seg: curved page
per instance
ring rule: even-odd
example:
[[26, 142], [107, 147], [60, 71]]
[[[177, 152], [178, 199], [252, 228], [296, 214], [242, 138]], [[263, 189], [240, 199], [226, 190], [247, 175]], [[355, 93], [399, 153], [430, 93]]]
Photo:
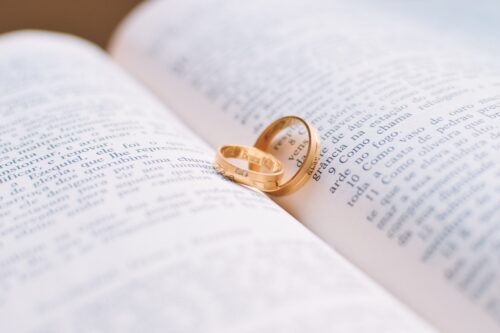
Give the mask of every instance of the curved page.
[[[251, 144], [263, 128], [274, 119], [287, 114], [300, 115], [312, 121], [321, 133], [323, 146], [321, 162], [308, 186], [293, 195], [276, 199], [280, 205], [436, 326], [446, 332], [497, 332], [500, 328], [500, 267], [498, 245], [500, 241], [500, 170], [499, 139], [500, 75], [498, 57], [492, 58], [440, 28], [434, 30], [412, 17], [399, 17], [369, 2], [333, 1], [157, 1], [143, 6], [122, 26], [112, 46], [114, 57], [153, 89], [195, 130], [214, 146], [235, 142]], [[301, 164], [306, 144], [290, 133], [272, 149], [287, 161], [289, 167]]]
[[226, 181], [214, 173], [212, 166], [213, 151], [183, 125], [149, 93], [136, 83], [96, 47], [72, 37], [47, 33], [23, 32], [0, 37], [0, 266], [0, 332], [299, 332], [420, 331], [415, 319], [397, 309], [397, 305], [360, 279], [353, 269], [290, 216], [264, 195]]

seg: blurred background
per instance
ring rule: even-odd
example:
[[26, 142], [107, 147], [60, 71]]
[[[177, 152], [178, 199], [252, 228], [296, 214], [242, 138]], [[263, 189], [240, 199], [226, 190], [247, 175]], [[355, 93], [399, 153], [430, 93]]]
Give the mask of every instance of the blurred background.
[[[141, 0], [0, 0], [0, 34], [14, 30], [25, 29], [40, 29], [66, 32], [83, 37], [105, 47], [112, 33], [119, 23]], [[493, 50], [497, 56], [500, 51], [500, 0], [356, 0], [360, 2], [364, 2], [367, 7], [375, 6], [388, 11], [392, 11], [411, 20], [417, 20], [429, 26], [441, 29], [454, 31], [462, 37], [468, 39], [469, 45]]]
[[134, 7], [142, 1], [139, 0], [0, 0], [0, 34], [14, 30], [25, 29], [42, 29], [47, 30], [62, 31], [77, 35], [94, 42], [103, 47], [105, 47], [110, 36], [118, 24], [127, 14]]

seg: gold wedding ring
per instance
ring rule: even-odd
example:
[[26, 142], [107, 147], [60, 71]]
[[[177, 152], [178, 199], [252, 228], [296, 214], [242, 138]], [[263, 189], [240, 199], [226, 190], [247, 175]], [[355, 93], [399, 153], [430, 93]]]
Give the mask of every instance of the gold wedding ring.
[[[228, 145], [219, 147], [216, 155], [215, 166], [216, 170], [225, 177], [239, 183], [252, 186], [264, 192], [275, 191], [278, 187], [278, 182], [284, 174], [284, 170], [282, 162], [272, 155], [254, 147], [250, 147], [241, 145]], [[258, 166], [259, 170], [255, 171], [241, 168], [227, 160], [229, 158], [240, 159], [248, 161], [251, 165]], [[265, 168], [267, 172], [261, 172], [260, 168]]]
[[[272, 189], [267, 190], [266, 192], [277, 196], [289, 194], [301, 188], [311, 177], [316, 167], [319, 160], [320, 148], [320, 138], [314, 127], [309, 124], [306, 120], [296, 116], [286, 116], [275, 121], [268, 126], [259, 136], [254, 145], [257, 148], [263, 151], [267, 151], [275, 136], [284, 129], [295, 125], [300, 124], [304, 126], [308, 133], [308, 149], [304, 161], [296, 173], [288, 180]], [[258, 163], [249, 162], [249, 169], [255, 172], [260, 171], [261, 167]]]

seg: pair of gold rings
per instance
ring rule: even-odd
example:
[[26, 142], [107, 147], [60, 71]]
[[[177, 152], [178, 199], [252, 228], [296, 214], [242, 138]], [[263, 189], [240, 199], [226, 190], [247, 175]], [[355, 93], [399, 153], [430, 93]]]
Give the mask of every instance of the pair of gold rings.
[[[219, 147], [216, 155], [215, 166], [216, 170], [224, 176], [238, 183], [254, 187], [262, 191], [276, 196], [290, 194], [301, 188], [311, 177], [319, 160], [320, 146], [320, 139], [316, 130], [308, 122], [301, 118], [296, 116], [287, 116], [277, 120], [272, 123], [260, 134], [253, 147], [241, 145], [227, 145]], [[267, 152], [274, 138], [284, 129], [299, 124], [304, 126], [308, 134], [308, 146], [304, 161], [295, 174], [288, 180], [282, 181], [284, 173], [283, 163], [273, 155]], [[229, 158], [244, 160], [248, 162], [248, 168], [242, 168], [230, 162]]]

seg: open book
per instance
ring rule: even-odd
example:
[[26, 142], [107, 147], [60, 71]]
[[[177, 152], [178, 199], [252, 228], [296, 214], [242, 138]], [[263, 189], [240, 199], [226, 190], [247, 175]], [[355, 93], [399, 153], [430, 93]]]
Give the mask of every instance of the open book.
[[[55, 33], [27, 31], [0, 36], [0, 332], [433, 332], [500, 332], [500, 64], [489, 50], [470, 46], [465, 40], [417, 20], [403, 19], [385, 7], [364, 3], [321, 1], [151, 1], [140, 6], [117, 30], [108, 54], [79, 38]], [[212, 167], [216, 147], [221, 144], [252, 144], [262, 129], [275, 119], [285, 115], [301, 115], [315, 125], [322, 137], [321, 161], [307, 185], [292, 195], [274, 198], [223, 179]], [[292, 172], [304, 159], [299, 130], [291, 129], [273, 150]]]

